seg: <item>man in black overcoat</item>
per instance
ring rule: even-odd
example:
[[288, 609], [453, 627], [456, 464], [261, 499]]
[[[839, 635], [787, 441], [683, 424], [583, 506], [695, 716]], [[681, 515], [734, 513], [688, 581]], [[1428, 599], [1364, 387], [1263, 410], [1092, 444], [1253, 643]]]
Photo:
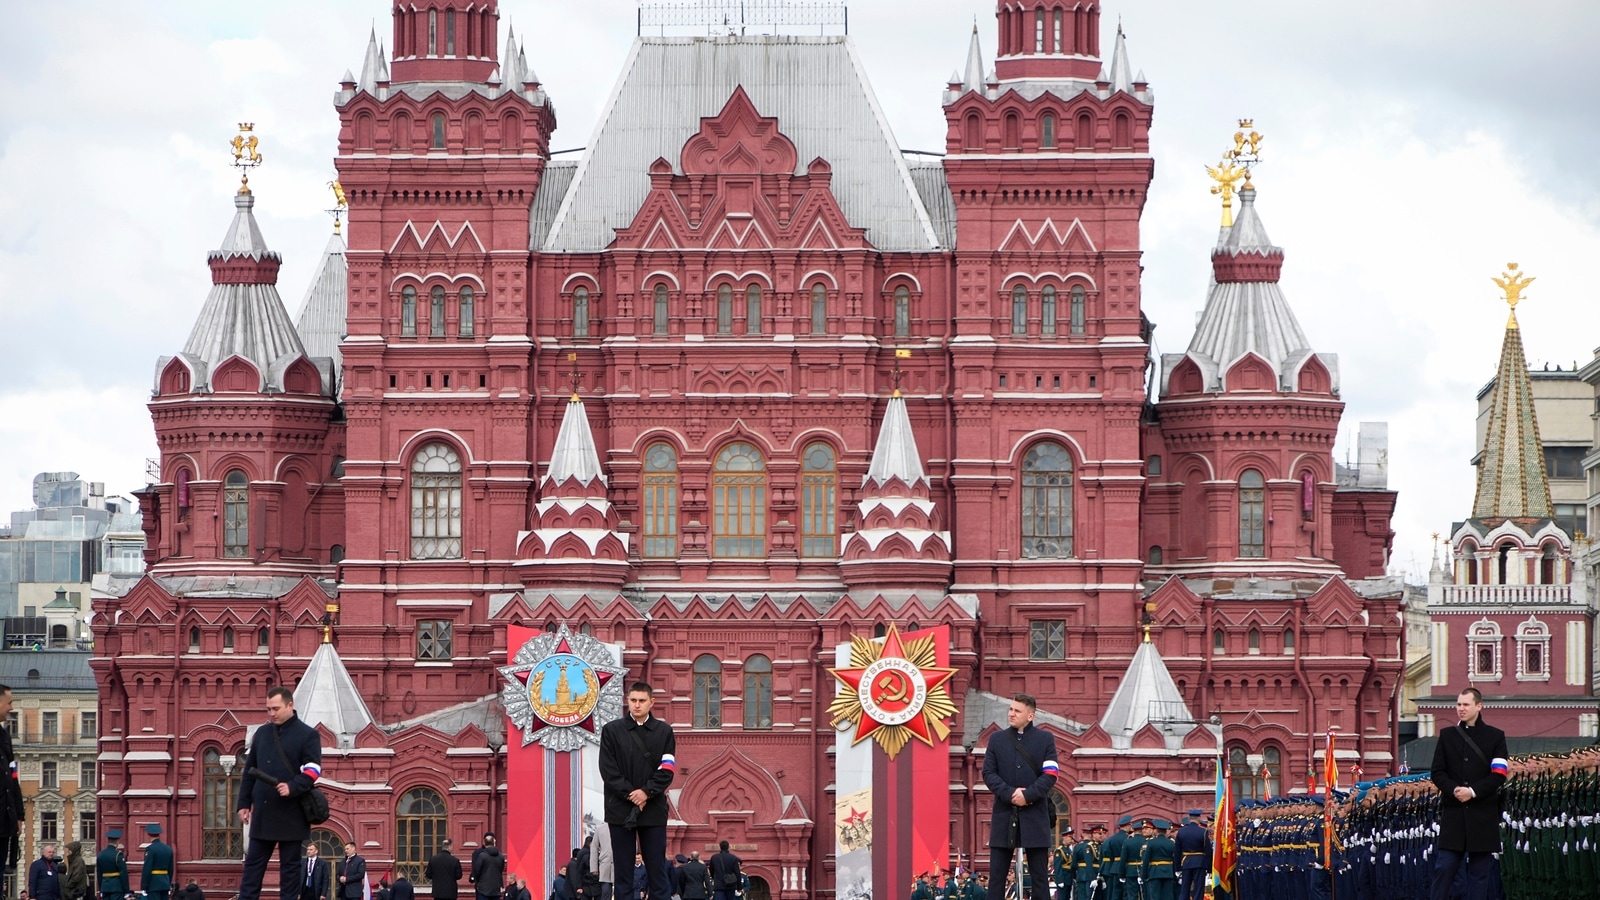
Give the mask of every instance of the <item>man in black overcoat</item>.
[[335, 866], [336, 888], [336, 900], [365, 900], [367, 887], [367, 865], [365, 859], [358, 854], [354, 841], [347, 841], [344, 846], [345, 856]]
[[719, 852], [712, 856], [709, 867], [709, 872], [715, 900], [734, 900], [742, 874], [742, 860], [730, 851], [730, 842], [722, 839], [719, 843]]
[[700, 859], [700, 852], [692, 850], [688, 861], [678, 867], [678, 879], [677, 890], [682, 900], [710, 900], [710, 875], [707, 867]]
[[1509, 765], [1505, 733], [1481, 721], [1482, 697], [1478, 689], [1468, 687], [1457, 696], [1458, 724], [1439, 731], [1430, 777], [1439, 790], [1439, 825], [1432, 890], [1432, 900], [1449, 900], [1459, 867], [1466, 861], [1468, 886], [1467, 900], [1486, 900], [1498, 894], [1498, 885], [1494, 885], [1494, 854], [1500, 851], [1501, 788], [1505, 782]]
[[425, 878], [431, 883], [433, 900], [457, 900], [459, 893], [459, 881], [464, 873], [459, 860], [453, 856], [451, 839], [444, 839], [440, 844], [440, 848], [430, 859], [425, 869]]
[[990, 841], [991, 854], [989, 870], [990, 883], [1003, 884], [1017, 847], [1026, 851], [1029, 871], [1035, 873], [1028, 890], [1032, 900], [1047, 900], [1050, 851], [1053, 840], [1050, 818], [1050, 798], [1058, 773], [1057, 750], [1054, 737], [1033, 724], [1037, 706], [1034, 697], [1020, 693], [1012, 699], [1008, 713], [1009, 728], [992, 735], [987, 744], [983, 766], [983, 781], [994, 796]]
[[301, 873], [302, 849], [310, 834], [310, 826], [302, 810], [301, 797], [311, 790], [321, 775], [321, 746], [319, 733], [296, 716], [292, 691], [280, 685], [268, 690], [266, 706], [269, 721], [257, 728], [243, 762], [244, 772], [236, 805], [239, 817], [248, 827], [249, 838], [237, 900], [258, 900], [267, 865], [274, 850], [278, 851], [280, 864], [280, 892], [282, 900], [298, 900], [304, 879]]
[[[598, 766], [604, 789], [604, 819], [610, 829], [614, 854], [621, 860], [638, 851], [646, 868], [649, 900], [668, 900], [672, 892], [666, 869], [666, 851], [668, 803], [665, 794], [675, 775], [675, 736], [669, 724], [652, 716], [653, 690], [649, 685], [638, 681], [630, 686], [626, 695], [627, 714], [602, 727]], [[620, 882], [625, 876], [619, 871], [616, 876]]]

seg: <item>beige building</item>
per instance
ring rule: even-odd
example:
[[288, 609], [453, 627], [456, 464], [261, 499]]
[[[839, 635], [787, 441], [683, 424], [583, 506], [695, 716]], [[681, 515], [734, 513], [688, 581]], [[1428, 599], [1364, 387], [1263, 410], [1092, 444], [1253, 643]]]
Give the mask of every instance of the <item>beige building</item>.
[[[1600, 348], [1596, 348], [1594, 359], [1578, 370], [1578, 375], [1589, 393], [1588, 418], [1591, 430], [1591, 450], [1583, 459], [1586, 524], [1583, 537], [1575, 540], [1574, 551], [1587, 575], [1586, 584], [1590, 606], [1600, 606], [1600, 595], [1596, 595], [1600, 585], [1600, 549], [1592, 535], [1600, 535]], [[1600, 693], [1600, 648], [1594, 663], [1595, 689]]]
[[[58, 848], [75, 839], [83, 842], [86, 862], [92, 870], [100, 831], [96, 816], [98, 733], [98, 696], [96, 683], [88, 662], [91, 652], [75, 650], [11, 650], [0, 651], [0, 682], [13, 688], [14, 706], [6, 726], [11, 735], [26, 812], [26, 824], [21, 836], [22, 871], [39, 856], [44, 843], [56, 843]], [[16, 886], [7, 884], [7, 896], [16, 896]]]

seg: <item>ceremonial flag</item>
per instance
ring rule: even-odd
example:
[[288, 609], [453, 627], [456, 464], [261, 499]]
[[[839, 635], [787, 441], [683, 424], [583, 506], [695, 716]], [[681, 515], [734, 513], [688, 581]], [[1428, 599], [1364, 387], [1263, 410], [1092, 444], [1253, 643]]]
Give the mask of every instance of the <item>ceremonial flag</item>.
[[1323, 844], [1323, 865], [1329, 869], [1333, 868], [1333, 814], [1334, 792], [1338, 786], [1338, 772], [1336, 758], [1336, 729], [1331, 727], [1327, 733], [1327, 743], [1325, 753], [1325, 790]]
[[1235, 823], [1234, 802], [1231, 789], [1231, 779], [1227, 778], [1223, 759], [1219, 752], [1217, 768], [1216, 801], [1214, 815], [1215, 833], [1213, 843], [1212, 878], [1215, 891], [1225, 891], [1232, 896], [1237, 853], [1235, 838]]
[[1262, 771], [1262, 797], [1263, 801], [1271, 799], [1270, 788], [1271, 771], [1270, 767], [1263, 766]]
[[1327, 742], [1325, 754], [1325, 764], [1324, 785], [1331, 798], [1331, 792], [1337, 789], [1339, 785], [1339, 775], [1337, 765], [1335, 749], [1337, 729], [1331, 727], [1327, 733]]

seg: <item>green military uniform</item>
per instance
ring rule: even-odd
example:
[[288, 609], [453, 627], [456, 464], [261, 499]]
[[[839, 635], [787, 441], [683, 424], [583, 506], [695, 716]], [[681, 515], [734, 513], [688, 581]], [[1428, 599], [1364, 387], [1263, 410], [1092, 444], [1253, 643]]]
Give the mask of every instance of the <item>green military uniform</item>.
[[122, 836], [121, 829], [113, 829], [106, 832], [108, 845], [98, 853], [96, 859], [96, 873], [99, 883], [98, 889], [104, 900], [121, 900], [131, 891], [124, 852], [117, 846], [117, 842]]
[[928, 885], [924, 879], [919, 878], [915, 886], [912, 891], [910, 900], [935, 900], [935, 896], [934, 892]]
[[1075, 900], [1092, 900], [1094, 885], [1098, 877], [1101, 859], [1100, 850], [1100, 842], [1091, 838], [1080, 842], [1074, 850], [1072, 865], [1075, 875]]
[[1142, 850], [1146, 839], [1140, 831], [1136, 830], [1127, 837], [1122, 849], [1122, 855], [1124, 875], [1123, 900], [1142, 900], [1145, 896], [1142, 883], [1144, 876], [1144, 870], [1142, 860]]
[[160, 824], [152, 824], [147, 826], [146, 830], [151, 839], [145, 851], [140, 888], [147, 896], [148, 900], [168, 900], [173, 880], [175, 859], [172, 848], [161, 840], [159, 836], [162, 832]]
[[1147, 838], [1141, 848], [1141, 867], [1144, 879], [1146, 900], [1177, 900], [1178, 877], [1174, 867], [1176, 845], [1166, 832], [1170, 825], [1164, 820], [1154, 820], [1155, 834]]
[[1064, 841], [1052, 851], [1053, 880], [1056, 887], [1053, 896], [1056, 900], [1070, 900], [1075, 879], [1074, 860], [1075, 846]]

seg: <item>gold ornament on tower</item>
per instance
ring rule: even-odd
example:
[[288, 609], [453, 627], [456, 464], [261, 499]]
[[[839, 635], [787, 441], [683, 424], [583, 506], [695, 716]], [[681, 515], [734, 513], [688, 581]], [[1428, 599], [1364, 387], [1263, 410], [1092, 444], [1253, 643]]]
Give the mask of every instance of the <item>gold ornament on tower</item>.
[[1501, 277], [1492, 277], [1492, 281], [1504, 291], [1504, 299], [1510, 307], [1510, 316], [1507, 328], [1517, 328], [1518, 324], [1515, 315], [1515, 308], [1522, 299], [1521, 292], [1536, 279], [1518, 272], [1519, 264], [1515, 262], [1509, 262], [1506, 267], [1508, 271], [1502, 273]]
[[233, 158], [232, 166], [241, 171], [241, 185], [238, 194], [250, 194], [248, 183], [248, 172], [263, 163], [263, 156], [258, 152], [259, 139], [253, 132], [254, 124], [246, 122], [238, 125], [238, 133], [230, 142]]
[[[1235, 191], [1251, 187], [1251, 170], [1259, 161], [1259, 149], [1264, 136], [1254, 130], [1252, 119], [1239, 119], [1239, 129], [1233, 137], [1234, 146], [1224, 151], [1217, 167], [1206, 167], [1208, 175], [1217, 183], [1211, 187], [1211, 194], [1221, 196], [1223, 206], [1222, 227], [1233, 226], [1233, 196]], [[1244, 184], [1236, 188], [1236, 184], [1241, 180]]]

